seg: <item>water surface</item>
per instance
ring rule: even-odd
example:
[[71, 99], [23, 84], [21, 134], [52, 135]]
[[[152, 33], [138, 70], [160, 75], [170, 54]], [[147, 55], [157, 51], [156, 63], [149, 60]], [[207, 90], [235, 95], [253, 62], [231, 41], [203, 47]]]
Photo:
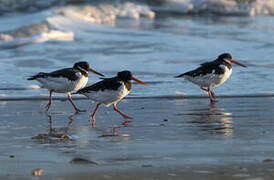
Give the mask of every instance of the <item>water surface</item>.
[[[7, 97], [23, 97], [47, 95], [47, 90], [37, 88], [38, 83], [33, 81], [26, 81], [27, 77], [39, 72], [49, 72], [60, 68], [71, 67], [75, 62], [85, 60], [89, 62], [91, 67], [109, 76], [115, 76], [117, 72], [126, 69], [130, 70], [140, 79], [149, 83], [146, 87], [134, 85], [132, 96], [161, 96], [181, 94], [190, 95], [200, 95], [204, 94], [198, 87], [181, 79], [175, 79], [174, 76], [197, 67], [201, 63], [213, 60], [221, 53], [228, 52], [232, 54], [233, 58], [248, 66], [248, 69], [233, 65], [233, 73], [230, 79], [223, 85], [215, 89], [216, 94], [229, 95], [267, 94], [272, 93], [274, 85], [272, 81], [274, 65], [273, 56], [273, 45], [274, 20], [273, 15], [274, 9], [272, 0], [264, 1], [230, 1], [226, 0], [216, 1], [209, 0], [205, 1], [192, 0], [188, 1], [183, 0], [179, 1], [168, 0], [155, 3], [151, 1], [137, 2], [120, 1], [116, 3], [111, 1], [77, 4], [71, 4], [65, 0], [60, 3], [53, 1], [34, 3], [30, 0], [25, 2], [31, 4], [31, 8], [27, 8], [26, 4], [19, 5], [12, 1], [8, 3], [0, 3], [3, 13], [0, 17], [0, 79], [0, 94]], [[91, 73], [89, 85], [100, 79]]]

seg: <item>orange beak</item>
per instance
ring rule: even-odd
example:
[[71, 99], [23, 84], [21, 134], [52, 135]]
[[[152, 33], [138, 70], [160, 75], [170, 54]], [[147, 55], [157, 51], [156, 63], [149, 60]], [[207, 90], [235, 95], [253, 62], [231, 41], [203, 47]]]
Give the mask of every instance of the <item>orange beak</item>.
[[146, 83], [142, 82], [144, 81], [139, 80], [136, 78], [132, 76], [132, 80], [133, 80], [141, 84], [146, 85]]
[[89, 71], [95, 74], [102, 76], [104, 76], [104, 75], [98, 72], [97, 72], [94, 70], [90, 68], [88, 68], [88, 72]]
[[230, 62], [238, 65], [243, 67], [247, 67], [247, 66], [240, 63], [235, 60], [231, 59]]

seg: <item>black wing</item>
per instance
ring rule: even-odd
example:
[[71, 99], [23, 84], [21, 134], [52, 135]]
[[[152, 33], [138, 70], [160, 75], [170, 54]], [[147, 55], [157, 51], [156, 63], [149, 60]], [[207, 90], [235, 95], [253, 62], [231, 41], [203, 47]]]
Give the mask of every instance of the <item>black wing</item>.
[[222, 74], [224, 73], [224, 69], [220, 67], [220, 64], [216, 61], [211, 61], [213, 62], [208, 62], [201, 64], [201, 66], [194, 70], [190, 71], [187, 72], [177, 76], [175, 77], [177, 78], [185, 76], [185, 75], [194, 77], [197, 76], [203, 75], [210, 74], [214, 71], [215, 74]]
[[66, 68], [64, 69], [63, 69], [51, 72], [52, 73], [45, 73], [41, 72], [36, 75], [32, 76], [27, 80], [34, 80], [38, 78], [55, 77], [63, 77], [68, 79], [72, 81], [74, 81], [78, 79], [79, 78], [76, 74], [76, 71], [72, 68]]
[[47, 74], [49, 73], [45, 73], [41, 72], [37, 74], [28, 78], [27, 80], [34, 80], [38, 78], [44, 78], [48, 76]]
[[102, 90], [100, 91], [109, 90], [118, 90], [118, 88], [122, 85], [121, 81], [120, 81], [115, 77], [113, 78], [108, 78], [98, 82], [90, 86], [84, 88], [77, 91], [76, 94], [81, 94], [88, 93], [92, 91], [97, 91]]

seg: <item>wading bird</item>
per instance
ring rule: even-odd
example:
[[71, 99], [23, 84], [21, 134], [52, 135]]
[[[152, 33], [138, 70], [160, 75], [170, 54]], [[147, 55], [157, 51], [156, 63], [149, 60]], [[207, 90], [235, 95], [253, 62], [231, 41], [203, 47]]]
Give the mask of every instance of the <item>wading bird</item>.
[[92, 126], [94, 129], [95, 125], [95, 114], [100, 105], [103, 104], [107, 106], [113, 105], [113, 109], [117, 112], [125, 119], [132, 119], [132, 117], [130, 117], [120, 111], [116, 106], [117, 103], [130, 93], [132, 86], [131, 80], [133, 80], [144, 85], [146, 85], [147, 84], [135, 78], [130, 71], [122, 71], [117, 73], [117, 76], [110, 78], [106, 78], [101, 81], [96, 83], [92, 85], [79, 90], [74, 94], [82, 94], [89, 98], [90, 99], [96, 102], [98, 102], [94, 111], [90, 116], [90, 119], [92, 119]]
[[47, 88], [50, 92], [49, 98], [49, 102], [46, 106], [46, 111], [48, 111], [52, 103], [52, 94], [53, 92], [60, 93], [64, 93], [68, 94], [68, 98], [77, 113], [79, 112], [83, 112], [83, 110], [78, 109], [74, 104], [71, 98], [71, 92], [74, 91], [78, 90], [86, 85], [88, 81], [88, 71], [96, 74], [101, 76], [105, 76], [104, 75], [93, 70], [92, 70], [87, 62], [76, 62], [72, 68], [67, 68], [48, 73], [41, 72], [36, 75], [30, 77], [28, 80], [36, 80], [40, 83], [42, 88]]
[[233, 63], [243, 67], [247, 67], [246, 66], [240, 63], [235, 60], [233, 60], [231, 55], [227, 53], [226, 53], [219, 55], [219, 56], [216, 60], [209, 62], [208, 62], [201, 64], [201, 66], [196, 69], [182, 74], [175, 77], [176, 78], [180, 78], [182, 77], [191, 82], [199, 86], [200, 86], [201, 89], [205, 91], [209, 94], [210, 100], [212, 102], [216, 101], [216, 99], [215, 95], [211, 90], [211, 88], [218, 86], [224, 83], [230, 76], [232, 72], [232, 67], [230, 63]]

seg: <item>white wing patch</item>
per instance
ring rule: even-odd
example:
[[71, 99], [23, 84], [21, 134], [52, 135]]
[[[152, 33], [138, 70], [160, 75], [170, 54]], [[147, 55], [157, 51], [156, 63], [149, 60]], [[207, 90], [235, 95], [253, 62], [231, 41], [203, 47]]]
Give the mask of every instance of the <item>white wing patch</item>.
[[97, 102], [102, 103], [107, 106], [109, 106], [118, 102], [130, 93], [127, 89], [123, 82], [122, 84], [118, 90], [112, 90], [106, 89], [103, 91], [100, 90], [96, 92], [97, 91], [91, 91], [88, 93], [84, 93], [84, 95], [88, 97], [90, 99]]
[[215, 70], [211, 71], [213, 72], [209, 74], [192, 77], [193, 76], [184, 76], [187, 80], [202, 87], [209, 87], [209, 88], [218, 86], [224, 83], [230, 76], [232, 72], [232, 68], [230, 69], [223, 65], [219, 66], [223, 69], [224, 69], [224, 74], [215, 74]]
[[41, 83], [42, 84], [42, 88], [46, 88], [55, 92], [60, 93], [66, 93], [77, 90], [84, 87], [87, 83], [89, 78], [84, 76], [80, 73], [75, 74], [79, 77], [76, 81], [72, 81], [66, 78], [62, 77], [51, 77], [41, 78], [37, 78], [37, 81]]

